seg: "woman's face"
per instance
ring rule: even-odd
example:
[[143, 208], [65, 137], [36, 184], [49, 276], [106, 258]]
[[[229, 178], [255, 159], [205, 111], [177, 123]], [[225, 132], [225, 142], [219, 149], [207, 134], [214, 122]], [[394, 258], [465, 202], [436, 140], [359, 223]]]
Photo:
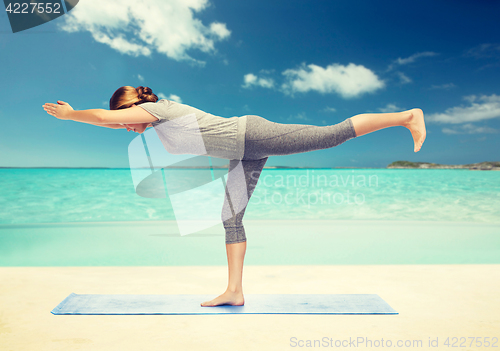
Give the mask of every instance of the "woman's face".
[[[128, 130], [126, 131], [131, 131], [131, 130], [137, 133], [142, 134], [146, 129], [147, 128], [152, 126], [152, 124], [150, 123], [143, 123], [139, 124], [120, 124], [122, 125]], [[137, 105], [133, 104], [132, 105], [127, 108], [129, 108]]]
[[142, 134], [146, 129], [148, 127], [152, 126], [151, 123], [144, 123], [140, 124], [121, 124], [128, 130], [126, 131], [131, 131], [131, 130], [137, 133]]

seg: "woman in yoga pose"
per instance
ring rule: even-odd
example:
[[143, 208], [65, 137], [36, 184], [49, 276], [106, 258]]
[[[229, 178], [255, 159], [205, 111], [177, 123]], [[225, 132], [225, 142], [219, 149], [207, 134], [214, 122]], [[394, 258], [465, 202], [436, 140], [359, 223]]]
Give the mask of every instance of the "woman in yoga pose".
[[[189, 106], [165, 99], [159, 100], [149, 87], [137, 87], [125, 86], [118, 89], [110, 99], [110, 110], [94, 109], [75, 111], [67, 102], [47, 103], [42, 106], [48, 114], [60, 119], [77, 121], [115, 129], [128, 129], [141, 134], [151, 125], [160, 132], [162, 123], [189, 116], [195, 118], [203, 140], [207, 155], [230, 160], [226, 188], [226, 194], [221, 216], [226, 234], [225, 239], [228, 264], [228, 286], [224, 293], [210, 301], [203, 302], [200, 306], [237, 305], [244, 305], [244, 299], [242, 285], [243, 263], [246, 250], [246, 237], [242, 221], [246, 206], [256, 186], [261, 172], [269, 156], [294, 154], [334, 147], [352, 138], [358, 137], [385, 128], [399, 126], [407, 128], [411, 133], [414, 143], [414, 153], [419, 151], [426, 137], [426, 131], [423, 112], [418, 108], [396, 113], [358, 114], [334, 125], [326, 126], [275, 123], [258, 116], [249, 116], [226, 118], [215, 116]], [[241, 164], [245, 177], [231, 177], [231, 171]], [[176, 153], [182, 153], [182, 145], [174, 145]], [[176, 144], [182, 144], [183, 138], [173, 138], [181, 141]], [[230, 197], [228, 188], [232, 188]]]

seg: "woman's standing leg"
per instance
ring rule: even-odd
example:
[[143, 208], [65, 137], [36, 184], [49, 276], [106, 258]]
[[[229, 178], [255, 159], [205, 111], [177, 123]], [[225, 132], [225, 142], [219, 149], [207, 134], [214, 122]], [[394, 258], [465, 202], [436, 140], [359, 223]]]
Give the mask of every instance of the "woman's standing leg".
[[247, 205], [254, 191], [261, 173], [268, 158], [264, 158], [255, 160], [230, 160], [226, 188], [226, 194], [221, 216], [226, 234], [226, 248], [228, 264], [228, 286], [225, 292], [221, 295], [212, 300], [201, 303], [201, 306], [208, 307], [216, 306], [224, 304], [235, 305], [244, 305], [244, 299], [242, 285], [242, 281], [244, 257], [246, 252], [246, 237], [244, 227], [242, 221]]

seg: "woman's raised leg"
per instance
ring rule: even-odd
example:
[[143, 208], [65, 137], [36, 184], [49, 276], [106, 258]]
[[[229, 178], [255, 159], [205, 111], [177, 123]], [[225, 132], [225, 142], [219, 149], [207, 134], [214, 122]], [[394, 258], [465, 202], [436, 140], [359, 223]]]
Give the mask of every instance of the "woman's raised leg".
[[330, 148], [337, 146], [350, 139], [361, 136], [374, 131], [393, 126], [403, 126], [410, 130], [414, 141], [414, 152], [419, 151], [425, 139], [426, 133], [423, 112], [419, 108], [406, 111], [394, 113], [361, 114], [348, 118], [341, 122], [333, 125], [325, 126], [294, 124], [284, 124], [272, 122], [259, 116], [247, 115], [247, 127], [245, 139], [245, 157], [255, 159], [277, 155], [288, 155]]
[[418, 152], [420, 149], [426, 137], [426, 131], [423, 113], [421, 109], [416, 108], [411, 110], [395, 113], [361, 114], [351, 117], [351, 120], [357, 136], [363, 135], [385, 128], [396, 126], [403, 126], [410, 130], [414, 141], [414, 152]]

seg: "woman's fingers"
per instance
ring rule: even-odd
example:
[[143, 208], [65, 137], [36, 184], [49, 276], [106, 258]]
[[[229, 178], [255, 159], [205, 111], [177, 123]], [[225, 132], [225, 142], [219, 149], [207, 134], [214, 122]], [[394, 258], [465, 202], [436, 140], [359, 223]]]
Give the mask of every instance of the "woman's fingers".
[[42, 106], [47, 113], [51, 115], [56, 116], [56, 109], [58, 105], [51, 103], [46, 103], [43, 105]]
[[47, 103], [43, 105], [44, 109], [52, 110], [56, 110], [59, 105], [51, 103]]
[[54, 108], [46, 104], [44, 105], [43, 106], [44, 110], [48, 112], [52, 111], [53, 109], [54, 111]]
[[67, 103], [59, 100], [58, 99], [57, 104], [51, 103], [46, 103], [42, 105], [45, 111], [56, 118], [64, 120], [70, 111], [73, 111], [73, 108]]

